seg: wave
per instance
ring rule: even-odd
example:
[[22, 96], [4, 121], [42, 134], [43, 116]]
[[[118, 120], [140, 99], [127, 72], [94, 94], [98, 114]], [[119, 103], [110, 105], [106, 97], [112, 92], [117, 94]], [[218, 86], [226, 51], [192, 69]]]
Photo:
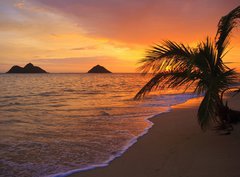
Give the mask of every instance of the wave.
[[43, 92], [36, 95], [34, 96], [40, 96], [44, 97], [53, 96], [60, 96], [60, 94], [59, 93], [54, 91], [49, 91], [51, 92]]
[[[148, 132], [154, 124], [149, 120], [154, 117], [155, 117], [164, 113], [170, 112], [172, 109], [171, 107], [175, 105], [181, 104], [193, 98], [195, 98], [199, 96], [195, 94], [186, 93], [188, 94], [172, 94], [168, 95], [176, 98], [176, 101], [169, 105], [168, 108], [161, 112], [157, 114], [154, 114], [148, 117], [144, 118], [144, 119], [148, 124], [148, 126], [144, 129], [142, 133], [137, 136], [136, 136], [129, 141], [121, 150], [111, 155], [109, 159], [99, 164], [94, 164], [76, 169], [65, 172], [62, 172], [46, 176], [47, 177], [66, 177], [72, 174], [85, 171], [91, 170], [96, 168], [100, 168], [108, 166], [113, 160], [119, 157], [123, 154], [133, 145], [138, 141], [138, 139], [148, 133]], [[159, 106], [162, 104], [155, 103], [157, 104], [152, 104], [148, 103], [150, 104], [142, 104], [145, 106]], [[163, 98], [163, 96], [158, 96], [153, 99], [156, 101]], [[102, 113], [104, 114], [107, 113], [103, 111]]]
[[[146, 120], [149, 124], [149, 125], [140, 135], [135, 137], [126, 144], [121, 151], [119, 151], [113, 154], [110, 157], [107, 161], [103, 162], [100, 164], [94, 164], [90, 166], [83, 167], [78, 169], [72, 170], [65, 172], [54, 174], [46, 176], [47, 177], [65, 177], [75, 173], [81, 172], [97, 168], [101, 167], [105, 167], [109, 165], [110, 163], [110, 162], [119, 157], [124, 153], [134, 144], [138, 141], [138, 139], [148, 133], [148, 131], [153, 125], [153, 123], [149, 120], [147, 120], [155, 116], [150, 116], [152, 117], [146, 118]], [[166, 112], [168, 112], [167, 110]]]
[[9, 119], [11, 120], [0, 120], [0, 124], [8, 124], [21, 123], [29, 123], [26, 121], [19, 120], [13, 119]]
[[[104, 77], [96, 75], [94, 79], [89, 75], [80, 74], [72, 75], [63, 75], [54, 74], [46, 76], [41, 76], [41, 79], [35, 79], [39, 76], [30, 77], [12, 78], [5, 79], [5, 75], [1, 76], [0, 80], [7, 89], [3, 90], [0, 97], [0, 117], [2, 121], [9, 120], [0, 124], [2, 129], [7, 125], [8, 131], [4, 132], [3, 137], [9, 141], [7, 148], [0, 151], [3, 152], [8, 152], [8, 148], [14, 148], [14, 154], [7, 154], [1, 159], [6, 160], [11, 156], [11, 162], [17, 163], [19, 158], [24, 157], [25, 161], [20, 164], [10, 165], [3, 163], [3, 167], [5, 175], [14, 176], [41, 176], [54, 174], [49, 176], [62, 176], [99, 167], [107, 166], [114, 159], [120, 156], [133, 144], [137, 141], [139, 137], [147, 133], [152, 124], [149, 118], [158, 113], [170, 111], [170, 106], [181, 103], [191, 98], [191, 95], [172, 94], [156, 96], [150, 96], [142, 101], [133, 101], [132, 98], [137, 90], [146, 82], [140, 75], [132, 74], [117, 74], [113, 77], [108, 75]], [[22, 140], [29, 144], [40, 141], [47, 146], [40, 150], [45, 153], [40, 155], [36, 148], [21, 150], [26, 146], [20, 146], [17, 150], [12, 144], [17, 143], [21, 143]], [[39, 160], [33, 159], [27, 155], [31, 152], [31, 154], [39, 156]], [[12, 134], [17, 130], [18, 133], [13, 138]], [[174, 91], [168, 90], [168, 93], [177, 93]], [[32, 163], [32, 168], [25, 167]], [[18, 120], [29, 121], [24, 123]], [[18, 135], [22, 137], [24, 138], [19, 140]], [[59, 151], [61, 151], [61, 157], [59, 157]], [[0, 142], [5, 145], [7, 142]], [[177, 90], [178, 93], [182, 90]]]

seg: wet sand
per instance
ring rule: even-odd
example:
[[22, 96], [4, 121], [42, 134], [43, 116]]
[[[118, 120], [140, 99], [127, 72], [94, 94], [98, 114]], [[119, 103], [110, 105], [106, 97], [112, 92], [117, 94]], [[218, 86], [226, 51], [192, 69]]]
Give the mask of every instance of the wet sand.
[[[147, 134], [137, 140], [139, 141], [131, 147], [120, 157], [112, 161], [107, 167], [99, 168], [70, 175], [72, 177], [240, 177], [240, 124], [234, 126], [234, 130], [231, 135], [224, 136], [218, 134], [214, 131], [210, 130], [203, 132], [200, 128], [197, 121], [197, 108], [202, 98], [197, 98], [180, 105], [174, 106], [171, 112], [158, 115], [151, 119], [154, 124]], [[240, 110], [240, 94], [229, 102], [229, 106], [238, 110]]]

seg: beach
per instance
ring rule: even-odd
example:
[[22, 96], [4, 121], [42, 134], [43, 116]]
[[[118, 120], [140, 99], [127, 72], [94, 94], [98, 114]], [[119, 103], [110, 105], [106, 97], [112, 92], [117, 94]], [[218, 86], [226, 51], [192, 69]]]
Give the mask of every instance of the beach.
[[[197, 120], [197, 108], [202, 98], [196, 98], [190, 100], [185, 103], [173, 107], [172, 111], [158, 115], [150, 119], [154, 124], [147, 134], [139, 138], [137, 142], [132, 146], [120, 157], [113, 160], [108, 166], [91, 170], [81, 172], [70, 175], [72, 177], [239, 177], [240, 175], [239, 163], [240, 151], [240, 125], [234, 125], [234, 131], [229, 135], [220, 135], [212, 130], [202, 131], [199, 126]], [[229, 100], [229, 106], [237, 110], [240, 110], [240, 94]]]
[[2, 50], [0, 56], [0, 177], [240, 177], [240, 44], [240, 32], [236, 29], [240, 23], [240, 0], [214, 0], [210, 1], [192, 0], [173, 1], [159, 0], [103, 0], [0, 0], [0, 45]]

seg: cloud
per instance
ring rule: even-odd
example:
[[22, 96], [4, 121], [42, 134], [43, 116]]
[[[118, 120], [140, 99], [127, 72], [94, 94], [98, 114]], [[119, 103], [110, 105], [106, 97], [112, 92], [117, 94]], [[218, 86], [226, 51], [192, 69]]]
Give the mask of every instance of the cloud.
[[20, 9], [23, 9], [25, 7], [25, 3], [24, 0], [21, 0], [17, 2], [13, 5], [16, 7]]
[[130, 0], [80, 0], [37, 0], [36, 3], [73, 19], [91, 35], [93, 35], [127, 42], [140, 43], [147, 43], [160, 40], [164, 38], [186, 39], [186, 35], [189, 40], [199, 39], [199, 35], [203, 35], [204, 38], [209, 33], [214, 34], [216, 29], [217, 23], [221, 16], [225, 15], [230, 10], [240, 4], [238, 0], [181, 0], [177, 1], [161, 0]]
[[89, 69], [98, 64], [102, 65], [110, 69], [111, 71], [116, 72], [135, 72], [135, 61], [130, 61], [127, 63], [119, 59], [114, 57], [102, 56], [97, 56], [93, 57], [86, 57], [66, 58], [48, 58], [36, 59], [32, 59], [28, 62], [31, 62], [37, 65], [41, 66], [50, 72], [71, 72], [69, 73], [76, 72], [87, 72]]
[[39, 63], [56, 64], [78, 64], [91, 63], [95, 62], [98, 63], [105, 62], [109, 62], [116, 61], [116, 58], [105, 56], [98, 56], [94, 57], [82, 57], [66, 58], [51, 58], [33, 59], [30, 61]]
[[[184, 42], [194, 43], [206, 37], [206, 35], [215, 35], [218, 19], [239, 4], [239, 0], [171, 0], [173, 1], [165, 0], [0, 0], [0, 47], [2, 51], [0, 54], [1, 62], [8, 64], [24, 64], [28, 62], [32, 59], [37, 64], [43, 64], [50, 72], [54, 71], [59, 72], [63, 71], [72, 72], [84, 71], [89, 67], [96, 64], [102, 64], [111, 68], [115, 71], [135, 72], [135, 63], [144, 56], [144, 52], [148, 45], [167, 39]], [[230, 52], [235, 54], [228, 58], [239, 58], [239, 46]], [[234, 41], [239, 41], [238, 38]]]
[[73, 48], [70, 50], [81, 50], [79, 51], [84, 50], [94, 50], [98, 48], [97, 46], [88, 46], [84, 47]]
[[76, 28], [76, 27], [69, 18], [66, 18], [63, 16], [55, 14], [48, 10], [42, 7], [32, 3], [34, 1], [22, 0], [0, 0], [0, 33], [14, 33], [14, 35], [19, 34], [23, 37], [32, 36], [36, 37], [36, 34], [40, 35], [45, 34], [50, 34], [48, 35], [60, 33], [68, 30], [69, 32], [76, 31], [77, 28], [79, 32], [83, 32], [80, 27]]

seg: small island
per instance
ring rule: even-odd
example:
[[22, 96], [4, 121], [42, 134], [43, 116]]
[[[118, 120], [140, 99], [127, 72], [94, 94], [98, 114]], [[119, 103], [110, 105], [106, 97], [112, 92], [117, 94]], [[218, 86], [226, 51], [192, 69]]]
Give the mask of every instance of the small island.
[[26, 66], [22, 67], [16, 65], [11, 68], [7, 73], [47, 73], [46, 71], [41, 68], [37, 66], [35, 66], [31, 63], [27, 64]]
[[108, 70], [104, 67], [100, 65], [97, 65], [95, 66], [91, 69], [87, 72], [89, 73], [112, 73], [112, 72]]

